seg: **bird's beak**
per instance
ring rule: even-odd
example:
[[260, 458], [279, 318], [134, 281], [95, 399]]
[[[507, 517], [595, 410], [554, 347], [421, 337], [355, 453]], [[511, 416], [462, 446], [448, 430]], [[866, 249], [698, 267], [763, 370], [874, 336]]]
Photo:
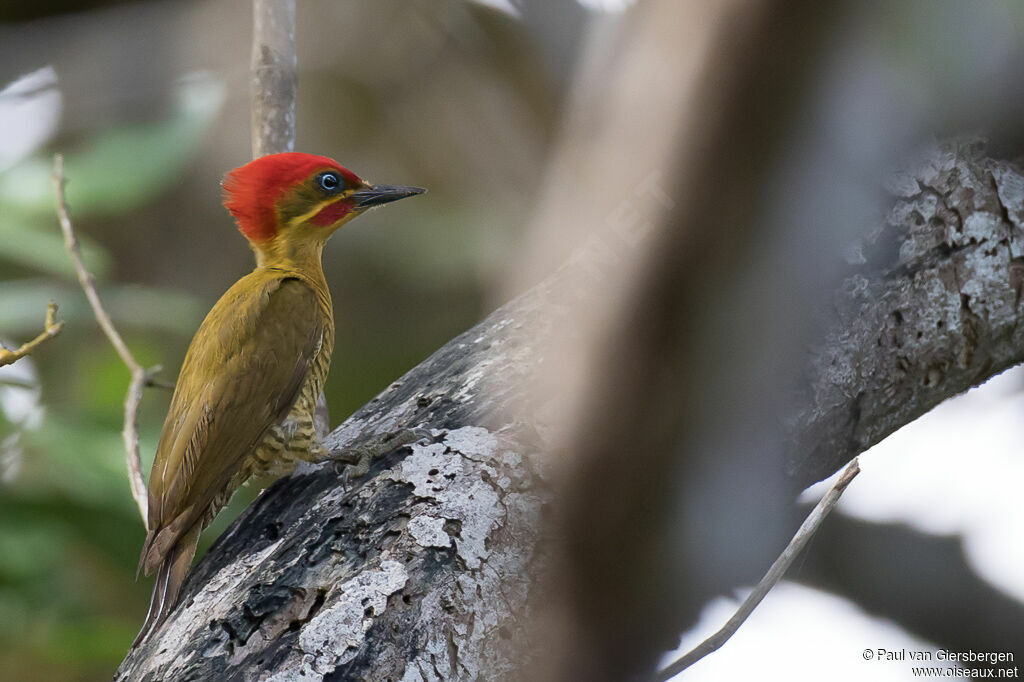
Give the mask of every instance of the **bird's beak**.
[[375, 185], [377, 186], [368, 186], [350, 195], [354, 201], [354, 209], [359, 210], [366, 209], [408, 197], [427, 192], [422, 188], [406, 186]]

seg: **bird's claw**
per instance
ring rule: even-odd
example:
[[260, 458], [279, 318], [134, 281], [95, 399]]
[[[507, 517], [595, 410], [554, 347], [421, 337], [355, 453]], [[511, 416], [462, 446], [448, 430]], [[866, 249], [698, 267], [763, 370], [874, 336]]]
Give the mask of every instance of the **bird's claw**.
[[341, 474], [343, 487], [347, 488], [350, 480], [363, 477], [368, 473], [372, 462], [376, 459], [399, 449], [425, 440], [432, 441], [434, 436], [430, 430], [424, 427], [409, 427], [374, 436], [359, 444], [346, 448], [330, 457], [345, 466]]

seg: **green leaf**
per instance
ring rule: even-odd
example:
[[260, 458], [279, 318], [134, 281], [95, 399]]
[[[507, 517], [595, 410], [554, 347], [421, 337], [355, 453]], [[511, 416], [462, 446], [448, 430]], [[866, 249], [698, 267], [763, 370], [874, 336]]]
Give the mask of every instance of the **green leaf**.
[[[7, 211], [0, 215], [0, 258], [53, 275], [72, 278], [76, 277], [76, 272], [60, 231], [55, 214], [47, 222], [38, 217], [23, 216], [14, 211]], [[96, 277], [102, 279], [108, 274], [111, 268], [111, 259], [107, 251], [87, 237], [78, 235], [84, 261], [88, 270]]]
[[[183, 79], [178, 89], [176, 110], [169, 120], [153, 123], [123, 126], [101, 133], [83, 148], [66, 154], [65, 169], [67, 200], [73, 212], [78, 214], [113, 215], [133, 210], [148, 202], [183, 172], [185, 165], [195, 155], [204, 134], [220, 109], [224, 99], [224, 85], [208, 73], [195, 73]], [[36, 156], [0, 173], [0, 214], [15, 210], [30, 215], [53, 215], [52, 158]]]
[[[161, 288], [136, 285], [107, 285], [98, 290], [104, 306], [121, 333], [125, 334], [127, 329], [148, 329], [168, 332], [191, 338], [209, 305], [189, 294]], [[38, 333], [41, 328], [48, 301], [56, 301], [59, 306], [58, 318], [70, 325], [96, 325], [93, 313], [82, 290], [72, 285], [59, 285], [39, 280], [0, 281], [0, 335], [12, 337]]]

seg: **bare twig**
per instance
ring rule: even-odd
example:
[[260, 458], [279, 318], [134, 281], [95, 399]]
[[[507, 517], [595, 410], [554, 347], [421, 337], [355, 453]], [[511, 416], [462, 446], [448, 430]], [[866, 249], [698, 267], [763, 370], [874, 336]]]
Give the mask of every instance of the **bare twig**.
[[818, 529], [822, 522], [834, 507], [849, 484], [860, 473], [859, 460], [856, 456], [846, 467], [836, 482], [823, 497], [804, 521], [790, 542], [773, 564], [759, 583], [724, 626], [693, 649], [659, 672], [654, 679], [658, 682], [663, 682], [670, 679], [709, 654], [719, 649], [737, 630], [768, 593], [781, 579], [799, 553]]
[[12, 351], [0, 346], [0, 367], [11, 364], [34, 351], [39, 345], [58, 334], [64, 323], [56, 320], [57, 304], [51, 301], [48, 305], [45, 321], [44, 330], [36, 337]]
[[64, 236], [67, 249], [71, 256], [81, 285], [91, 306], [99, 325], [131, 373], [131, 379], [125, 401], [125, 420], [122, 434], [126, 452], [126, 463], [132, 495], [139, 509], [144, 525], [147, 521], [148, 495], [140, 461], [137, 423], [137, 413], [144, 386], [154, 383], [152, 376], [160, 367], [146, 370], [134, 358], [116, 329], [102, 304], [96, 289], [94, 279], [85, 266], [69, 214], [64, 191], [63, 157], [58, 153], [55, 157], [53, 179], [57, 200], [57, 213]]

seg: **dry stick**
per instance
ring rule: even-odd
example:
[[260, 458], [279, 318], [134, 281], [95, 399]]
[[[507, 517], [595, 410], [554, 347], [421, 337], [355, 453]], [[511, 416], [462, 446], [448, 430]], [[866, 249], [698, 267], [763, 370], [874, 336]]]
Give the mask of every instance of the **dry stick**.
[[31, 353], [41, 344], [57, 335], [61, 330], [63, 322], [56, 321], [57, 305], [52, 301], [48, 303], [44, 329], [37, 337], [25, 343], [15, 350], [9, 350], [0, 346], [0, 367], [8, 365]]
[[94, 279], [85, 266], [69, 214], [64, 191], [63, 157], [58, 153], [55, 157], [53, 179], [57, 200], [57, 213], [64, 236], [67, 249], [71, 256], [81, 285], [91, 306], [99, 325], [131, 373], [131, 379], [125, 401], [125, 419], [122, 433], [126, 452], [126, 463], [132, 495], [139, 509], [145, 527], [147, 524], [147, 511], [148, 503], [147, 490], [141, 467], [137, 426], [137, 413], [144, 386], [152, 382], [151, 376], [159, 367], [146, 370], [134, 358], [110, 319], [101, 302], [95, 286]]
[[860, 473], [859, 461], [856, 456], [846, 467], [837, 481], [823, 497], [807, 517], [785, 549], [775, 561], [762, 579], [736, 612], [723, 627], [696, 647], [659, 672], [654, 679], [658, 682], [663, 682], [675, 676], [704, 657], [720, 648], [737, 630], [768, 593], [781, 579], [799, 553], [818, 529], [824, 519], [836, 505], [840, 497], [852, 480]]

